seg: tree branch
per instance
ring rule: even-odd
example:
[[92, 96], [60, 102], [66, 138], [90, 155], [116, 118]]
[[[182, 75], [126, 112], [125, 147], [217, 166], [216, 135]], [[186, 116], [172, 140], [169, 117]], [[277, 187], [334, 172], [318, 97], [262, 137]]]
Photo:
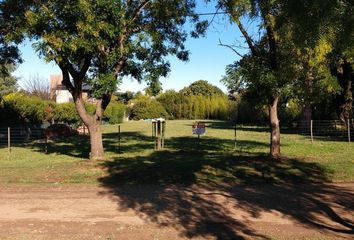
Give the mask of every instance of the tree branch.
[[80, 97], [76, 97], [78, 98], [74, 98], [75, 104], [75, 106], [80, 117], [86, 126], [91, 126], [93, 121], [93, 116], [92, 116], [87, 113], [83, 99]]
[[215, 18], [219, 13], [219, 11], [221, 7], [221, 5], [219, 6], [218, 7], [213, 15], [213, 16], [210, 22], [209, 21], [207, 27], [209, 27], [213, 22]]
[[238, 27], [244, 37], [245, 38], [249, 48], [251, 51], [251, 52], [253, 55], [257, 55], [257, 51], [255, 47], [252, 39], [249, 35], [247, 31], [246, 31], [238, 17], [231, 13], [230, 13], [232, 18]]
[[272, 25], [271, 24], [271, 16], [269, 2], [265, 1], [260, 1], [260, 6], [261, 12], [266, 28], [267, 35], [269, 47], [269, 56], [270, 66], [273, 70], [277, 70], [278, 69], [277, 56], [277, 50], [275, 37], [275, 33]]
[[86, 73], [88, 70], [90, 66], [92, 57], [92, 54], [86, 54], [85, 57], [83, 66], [80, 71], [79, 76], [82, 80], [85, 77]]
[[134, 22], [137, 17], [139, 16], [142, 11], [147, 5], [148, 4], [149, 4], [151, 0], [145, 0], [143, 1], [142, 1], [136, 10], [134, 14], [131, 22]]
[[69, 91], [73, 96], [75, 99], [74, 92], [74, 87], [70, 80], [70, 76], [68, 71], [60, 62], [59, 64], [56, 60], [58, 66], [59, 66], [60, 70], [61, 68], [63, 78], [62, 83]]
[[221, 46], [226, 47], [230, 49], [235, 53], [242, 58], [244, 56], [241, 54], [233, 47], [231, 45], [223, 44], [219, 38], [219, 46]]
[[236, 24], [244, 37], [250, 50], [252, 54], [253, 55], [257, 55], [257, 50], [252, 39], [246, 30], [241, 22], [237, 13], [234, 7], [236, 3], [227, 1], [223, 0], [225, 1], [221, 1], [221, 4], [224, 5], [231, 18]]
[[116, 76], [117, 78], [119, 74], [121, 70], [122, 70], [126, 60], [122, 57], [121, 58], [118, 62], [114, 70]]

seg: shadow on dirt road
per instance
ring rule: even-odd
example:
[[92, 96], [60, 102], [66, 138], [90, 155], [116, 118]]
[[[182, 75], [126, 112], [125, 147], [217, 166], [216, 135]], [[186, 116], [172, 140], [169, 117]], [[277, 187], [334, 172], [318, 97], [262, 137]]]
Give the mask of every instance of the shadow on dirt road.
[[[160, 226], [172, 226], [180, 232], [181, 236], [190, 237], [225, 239], [241, 239], [250, 238], [269, 239], [267, 235], [255, 229], [252, 223], [258, 220], [266, 222], [275, 220], [267, 218], [268, 214], [279, 215], [279, 221], [286, 219], [299, 226], [317, 231], [323, 234], [335, 237], [351, 238], [354, 234], [353, 203], [354, 195], [353, 190], [337, 185], [328, 183], [329, 173], [319, 165], [301, 160], [284, 158], [279, 160], [273, 160], [264, 155], [218, 153], [218, 144], [211, 139], [209, 143], [204, 142], [205, 150], [188, 149], [189, 138], [174, 138], [170, 142], [174, 149], [179, 149], [183, 146], [183, 150], [163, 151], [155, 152], [148, 156], [134, 157], [121, 157], [102, 164], [107, 172], [107, 176], [100, 179], [101, 185], [106, 188], [107, 192], [101, 194], [111, 194], [117, 202], [120, 210], [133, 210], [141, 217]], [[139, 146], [134, 146], [131, 151], [139, 151]]]

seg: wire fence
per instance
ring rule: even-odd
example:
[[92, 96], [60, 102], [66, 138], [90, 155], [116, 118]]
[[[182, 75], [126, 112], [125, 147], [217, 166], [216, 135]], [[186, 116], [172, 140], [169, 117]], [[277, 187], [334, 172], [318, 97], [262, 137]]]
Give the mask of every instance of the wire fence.
[[30, 142], [35, 140], [44, 139], [43, 130], [44, 129], [32, 127], [0, 127], [0, 144], [3, 145], [7, 145], [12, 143], [16, 144]]
[[324, 139], [322, 140], [342, 141], [346, 141], [351, 142], [351, 140], [354, 135], [354, 123], [353, 119], [348, 119], [347, 121], [335, 120], [318, 120], [302, 121], [298, 122], [295, 126], [286, 127], [282, 129], [282, 133], [295, 134], [303, 135], [308, 136], [311, 141]]
[[[295, 134], [305, 136], [311, 141], [321, 140], [338, 141], [344, 141], [351, 142], [352, 137], [354, 140], [354, 123], [353, 118], [345, 122], [338, 120], [315, 120], [298, 122], [296, 125], [290, 126], [283, 126], [280, 131], [284, 134]], [[7, 147], [10, 153], [12, 146], [22, 146], [28, 143], [35, 144], [39, 144], [43, 145], [45, 151], [47, 151], [47, 138], [44, 133], [44, 129], [37, 127], [27, 127], [22, 126], [18, 127], [0, 127], [0, 147]], [[120, 149], [120, 126], [118, 127], [118, 144]], [[78, 133], [86, 135], [89, 132], [84, 130]], [[235, 146], [236, 144], [236, 126], [235, 131]]]

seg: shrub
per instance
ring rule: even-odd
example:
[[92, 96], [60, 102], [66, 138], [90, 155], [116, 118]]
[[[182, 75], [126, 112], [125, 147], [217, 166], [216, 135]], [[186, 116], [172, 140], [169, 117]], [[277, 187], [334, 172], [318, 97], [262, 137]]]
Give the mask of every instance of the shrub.
[[49, 103], [40, 99], [40, 98], [33, 96], [28, 96], [22, 93], [12, 93], [5, 96], [1, 102], [0, 111], [1, 116], [7, 116], [0, 119], [2, 125], [30, 124], [41, 124], [46, 117], [50, 117], [49, 112]]
[[133, 102], [133, 106], [131, 110], [130, 118], [136, 120], [144, 119], [159, 118], [157, 117], [169, 118], [169, 116], [162, 104], [154, 99], [152, 99], [145, 97], [140, 97], [135, 101]]
[[117, 124], [123, 122], [123, 118], [125, 113], [126, 108], [124, 104], [120, 103], [111, 102], [108, 106], [104, 113], [104, 119], [110, 123], [111, 124]]
[[280, 104], [279, 109], [279, 113], [278, 113], [280, 121], [284, 124], [294, 123], [298, 121], [301, 115], [302, 110], [302, 106], [299, 101], [298, 101], [295, 99], [291, 99], [286, 102], [287, 103]]
[[62, 122], [70, 124], [75, 124], [79, 122], [80, 120], [80, 118], [75, 107], [75, 104], [73, 103], [61, 103], [55, 105], [53, 113], [53, 120], [56, 122]]
[[238, 106], [238, 117], [237, 122], [241, 123], [245, 123], [262, 124], [267, 123], [268, 116], [267, 107], [265, 106], [256, 106], [244, 99], [242, 99]]
[[157, 98], [158, 99], [156, 100], [162, 104], [169, 115], [170, 117], [170, 119], [178, 119], [182, 117], [181, 108], [182, 94], [177, 92], [173, 90], [169, 90], [164, 93], [160, 94]]

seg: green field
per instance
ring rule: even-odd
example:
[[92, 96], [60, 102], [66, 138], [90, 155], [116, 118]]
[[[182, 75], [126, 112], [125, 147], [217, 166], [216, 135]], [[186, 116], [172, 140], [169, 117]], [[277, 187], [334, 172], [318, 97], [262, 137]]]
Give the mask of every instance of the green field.
[[167, 125], [165, 149], [157, 152], [153, 150], [154, 143], [151, 134], [151, 122], [140, 121], [121, 124], [121, 145], [119, 150], [118, 143], [118, 125], [103, 125], [104, 137], [104, 143], [107, 161], [94, 162], [87, 159], [89, 152], [88, 138], [84, 136], [78, 136], [66, 139], [61, 139], [49, 143], [48, 154], [44, 154], [44, 144], [40, 142], [29, 143], [25, 145], [14, 146], [10, 155], [4, 145], [0, 150], [0, 184], [68, 184], [72, 183], [95, 184], [189, 184], [198, 183], [203, 184], [252, 183], [308, 183], [331, 182], [345, 182], [354, 181], [354, 143], [327, 141], [315, 141], [311, 143], [307, 137], [293, 134], [283, 134], [281, 141], [283, 158], [277, 161], [267, 158], [269, 135], [265, 128], [248, 126], [237, 126], [237, 146], [234, 150], [234, 127], [230, 123], [219, 121], [207, 121], [207, 132], [198, 145], [197, 137], [191, 134], [191, 126], [194, 121], [182, 120], [180, 121], [168, 121]]

